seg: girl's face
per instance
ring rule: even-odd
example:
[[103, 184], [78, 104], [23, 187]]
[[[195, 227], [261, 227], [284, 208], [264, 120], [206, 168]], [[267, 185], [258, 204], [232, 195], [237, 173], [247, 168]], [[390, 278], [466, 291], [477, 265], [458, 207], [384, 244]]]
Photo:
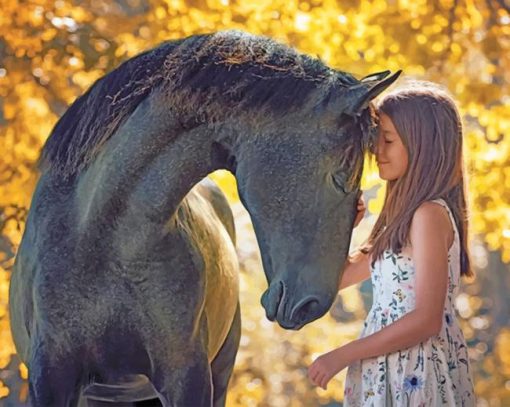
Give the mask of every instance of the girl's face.
[[400, 136], [395, 128], [393, 123], [389, 116], [381, 112], [379, 114], [379, 130], [375, 152], [380, 178], [384, 180], [391, 181], [398, 179], [405, 174], [408, 164], [408, 154]]

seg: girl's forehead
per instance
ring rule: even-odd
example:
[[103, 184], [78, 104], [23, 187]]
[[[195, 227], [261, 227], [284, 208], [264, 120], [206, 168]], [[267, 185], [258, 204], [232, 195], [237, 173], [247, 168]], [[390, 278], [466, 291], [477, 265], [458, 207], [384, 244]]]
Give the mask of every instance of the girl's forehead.
[[387, 123], [392, 123], [391, 118], [386, 114], [382, 112], [379, 112], [379, 122], [382, 123], [389, 124]]
[[387, 131], [392, 132], [396, 132], [396, 129], [390, 117], [384, 113], [380, 113], [379, 116], [379, 125], [380, 131], [384, 131], [383, 132]]

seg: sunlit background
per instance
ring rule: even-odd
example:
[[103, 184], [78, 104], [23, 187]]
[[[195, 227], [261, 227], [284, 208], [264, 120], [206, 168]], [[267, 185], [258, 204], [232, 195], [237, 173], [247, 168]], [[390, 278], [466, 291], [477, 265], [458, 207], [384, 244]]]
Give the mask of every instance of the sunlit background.
[[[21, 239], [26, 213], [38, 175], [33, 167], [41, 147], [57, 120], [71, 103], [97, 79], [127, 59], [165, 40], [229, 28], [267, 35], [323, 60], [332, 67], [351, 72], [359, 77], [378, 71], [403, 69], [406, 75], [441, 83], [451, 91], [459, 103], [466, 128], [466, 154], [469, 179], [472, 236], [470, 242], [476, 268], [477, 279], [465, 283], [456, 303], [462, 318], [462, 326], [469, 345], [479, 406], [510, 406], [510, 231], [510, 92], [510, 2], [506, 0], [421, 1], [287, 0], [230, 1], [226, 0], [71, 0], [43, 1], [0, 0], [0, 406], [27, 406], [27, 372], [17, 359], [10, 334], [7, 306], [9, 279], [17, 246]], [[315, 356], [356, 338], [371, 301], [370, 282], [344, 290], [328, 315], [297, 332], [287, 332], [266, 320], [259, 299], [266, 286], [249, 216], [238, 201], [234, 178], [227, 172], [217, 172], [212, 175], [228, 195], [235, 213], [238, 230], [238, 251], [242, 266], [241, 287], [243, 334], [227, 402], [227, 406], [341, 406], [345, 371], [338, 375], [326, 391], [313, 387], [306, 378], [307, 367]], [[383, 188], [373, 168], [365, 167], [363, 186], [369, 210], [353, 236], [353, 247], [367, 235], [381, 207]]]

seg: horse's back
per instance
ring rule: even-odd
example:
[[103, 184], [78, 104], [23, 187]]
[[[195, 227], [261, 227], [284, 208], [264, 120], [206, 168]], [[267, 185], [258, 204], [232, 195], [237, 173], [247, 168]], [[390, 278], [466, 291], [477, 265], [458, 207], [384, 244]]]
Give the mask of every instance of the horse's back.
[[233, 214], [229, 204], [225, 196], [221, 190], [213, 181], [208, 178], [205, 178], [195, 187], [210, 203], [229, 234], [234, 245], [236, 241], [236, 234]]
[[182, 225], [182, 230], [185, 230], [204, 260], [206, 286], [204, 310], [207, 320], [209, 340], [208, 351], [210, 360], [212, 360], [219, 350], [229, 330], [234, 317], [239, 295], [239, 268], [235, 245], [235, 229], [233, 215], [227, 200], [221, 191], [214, 182], [208, 179], [204, 179], [191, 190], [181, 204], [179, 221]]

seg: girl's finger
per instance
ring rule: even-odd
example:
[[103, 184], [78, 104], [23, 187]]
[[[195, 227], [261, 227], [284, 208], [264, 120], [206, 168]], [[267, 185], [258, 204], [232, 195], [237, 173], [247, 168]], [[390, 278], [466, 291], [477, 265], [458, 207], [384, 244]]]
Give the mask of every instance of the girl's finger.
[[315, 381], [316, 373], [312, 373], [314, 374], [309, 374], [309, 378], [312, 383], [315, 384]]
[[315, 386], [318, 386], [319, 384], [319, 380], [318, 382], [317, 378], [315, 378], [312, 380], [312, 384]]
[[325, 376], [324, 374], [319, 374], [317, 378], [316, 383], [317, 386], [321, 386], [321, 384]]

